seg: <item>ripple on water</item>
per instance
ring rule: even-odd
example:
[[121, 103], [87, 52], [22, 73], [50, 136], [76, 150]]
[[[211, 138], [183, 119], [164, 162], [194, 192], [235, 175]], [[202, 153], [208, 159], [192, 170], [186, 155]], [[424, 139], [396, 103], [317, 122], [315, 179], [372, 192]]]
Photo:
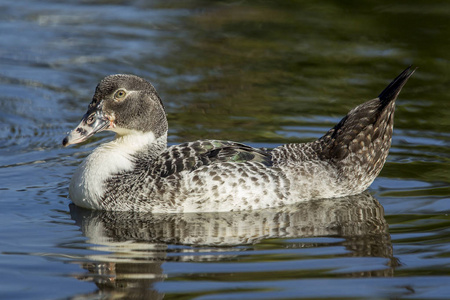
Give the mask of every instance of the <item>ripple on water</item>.
[[[372, 298], [447, 299], [449, 294], [449, 159], [448, 60], [448, 20], [448, 4], [440, 2], [397, 4], [385, 1], [364, 4], [339, 2], [259, 2], [75, 1], [2, 1], [0, 12], [1, 43], [0, 56], [0, 230], [0, 299], [120, 298], [133, 299], [193, 298], [207, 299]], [[61, 148], [61, 138], [80, 121], [99, 79], [111, 73], [133, 73], [151, 80], [165, 102], [170, 122], [171, 143], [210, 137], [248, 142], [253, 146], [274, 147], [282, 143], [312, 140], [322, 135], [354, 106], [377, 95], [390, 78], [411, 63], [420, 67], [402, 92], [397, 105], [393, 145], [386, 166], [371, 188], [372, 197], [298, 205], [285, 210], [269, 210], [252, 213], [147, 216], [81, 211], [68, 207], [67, 188], [75, 168], [92, 148], [112, 137], [106, 134], [70, 148]]]

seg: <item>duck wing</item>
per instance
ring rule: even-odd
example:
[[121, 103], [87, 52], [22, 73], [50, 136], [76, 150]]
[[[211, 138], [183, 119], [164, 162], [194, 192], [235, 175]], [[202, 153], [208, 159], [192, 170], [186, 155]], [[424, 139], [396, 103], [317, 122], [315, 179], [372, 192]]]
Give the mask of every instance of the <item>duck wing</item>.
[[198, 140], [200, 141], [191, 142], [173, 146], [170, 147], [160, 155], [156, 163], [159, 168], [156, 168], [159, 176], [164, 177], [183, 171], [192, 171], [202, 166], [220, 163], [233, 163], [258, 162], [269, 167], [273, 165], [271, 154], [269, 150], [262, 148], [254, 148], [244, 144], [229, 141], [211, 140]]

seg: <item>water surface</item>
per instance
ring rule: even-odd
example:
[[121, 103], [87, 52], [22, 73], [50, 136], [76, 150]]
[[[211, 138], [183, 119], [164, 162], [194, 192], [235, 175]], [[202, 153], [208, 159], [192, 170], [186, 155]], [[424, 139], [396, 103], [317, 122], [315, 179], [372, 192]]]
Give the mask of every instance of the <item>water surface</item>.
[[[194, 299], [302, 299], [327, 298], [450, 299], [450, 200], [450, 130], [449, 65], [450, 7], [444, 2], [410, 1], [406, 4], [383, 1], [361, 3], [356, 1], [279, 2], [138, 1], [0, 1], [0, 85], [2, 94], [0, 104], [0, 298], [5, 299]], [[320, 137], [353, 107], [375, 96], [409, 64], [420, 67], [402, 91], [397, 104], [393, 145], [384, 169], [366, 193], [353, 197], [307, 203], [281, 209], [219, 214], [152, 215], [90, 212], [71, 206], [67, 196], [69, 181], [76, 167], [93, 148], [113, 137], [102, 133], [79, 146], [61, 148], [63, 135], [78, 123], [99, 80], [112, 73], [131, 73], [150, 79], [165, 103], [170, 125], [170, 144], [204, 138], [227, 139], [248, 143], [253, 146], [274, 147], [287, 142], [307, 142]]]

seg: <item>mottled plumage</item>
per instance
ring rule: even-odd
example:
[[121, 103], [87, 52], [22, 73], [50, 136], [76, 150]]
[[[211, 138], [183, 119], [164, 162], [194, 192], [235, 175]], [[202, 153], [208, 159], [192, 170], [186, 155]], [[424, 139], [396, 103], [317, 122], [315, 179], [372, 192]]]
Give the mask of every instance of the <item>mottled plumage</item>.
[[403, 72], [376, 98], [354, 108], [334, 127], [318, 140], [310, 143], [282, 145], [272, 150], [255, 148], [231, 141], [203, 140], [167, 147], [167, 124], [162, 103], [151, 84], [138, 77], [130, 75], [114, 75], [106, 77], [97, 87], [95, 95], [84, 118], [77, 128], [63, 141], [64, 145], [80, 142], [99, 131], [108, 129], [117, 132], [116, 139], [97, 148], [77, 170], [71, 182], [70, 197], [75, 204], [92, 209], [167, 212], [229, 211], [272, 207], [313, 199], [337, 197], [361, 193], [369, 186], [382, 169], [389, 151], [392, 136], [395, 101], [402, 87], [413, 73], [409, 68]]

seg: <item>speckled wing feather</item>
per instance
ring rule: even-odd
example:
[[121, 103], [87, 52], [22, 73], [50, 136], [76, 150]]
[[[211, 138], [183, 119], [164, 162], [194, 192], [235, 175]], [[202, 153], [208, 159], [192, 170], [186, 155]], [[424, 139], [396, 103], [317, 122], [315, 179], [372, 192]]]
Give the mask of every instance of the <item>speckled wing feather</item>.
[[172, 174], [183, 171], [191, 171], [203, 166], [218, 163], [227, 162], [231, 163], [254, 162], [259, 162], [267, 166], [271, 166], [272, 162], [270, 152], [264, 149], [258, 149], [239, 143], [227, 141], [211, 140], [200, 140], [194, 142], [186, 143], [170, 147], [160, 155], [155, 164], [160, 166], [157, 171], [161, 177], [166, 177]]

